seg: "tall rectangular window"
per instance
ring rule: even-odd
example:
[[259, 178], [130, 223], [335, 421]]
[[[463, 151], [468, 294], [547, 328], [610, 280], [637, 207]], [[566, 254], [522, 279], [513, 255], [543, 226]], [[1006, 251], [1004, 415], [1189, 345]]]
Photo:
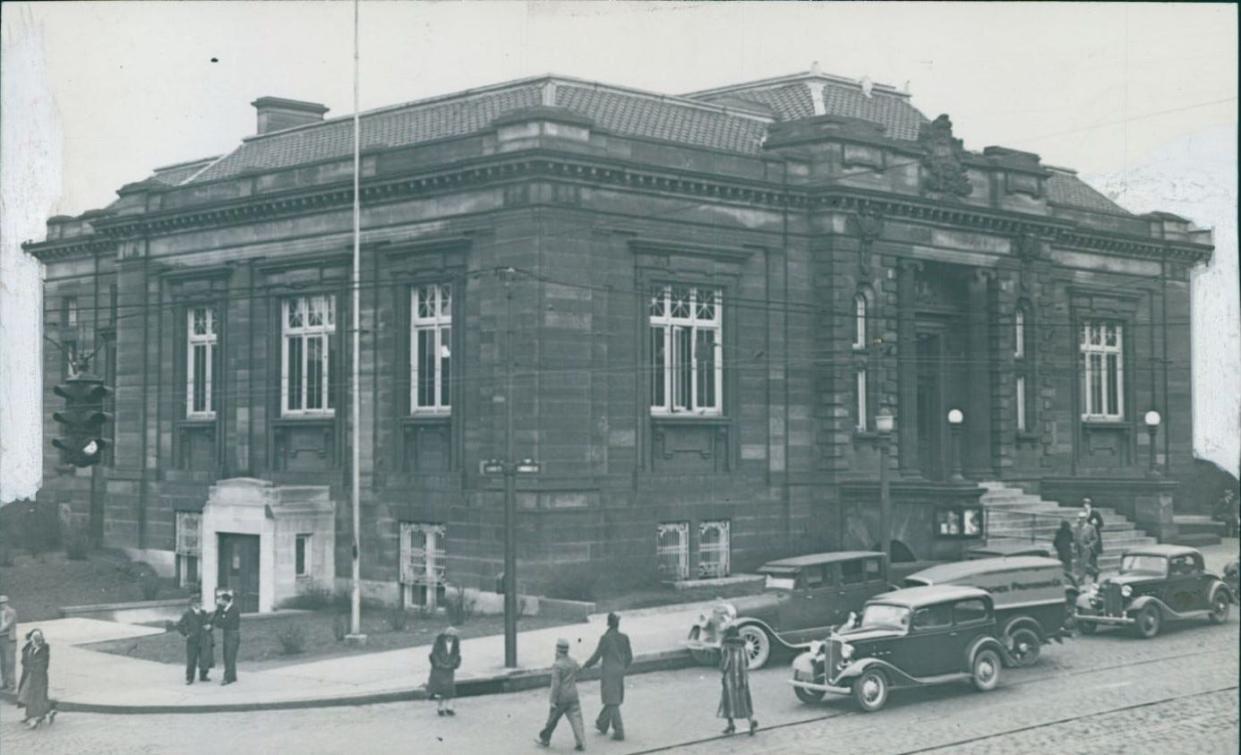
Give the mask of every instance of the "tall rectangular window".
[[866, 368], [856, 369], [854, 392], [856, 422], [855, 426], [858, 431], [864, 432], [869, 429], [869, 414], [867, 388], [868, 377]]
[[213, 385], [215, 356], [218, 336], [215, 312], [210, 306], [195, 306], [187, 310], [187, 377], [186, 396], [187, 418], [214, 419]]
[[1018, 375], [1016, 379], [1016, 422], [1018, 431], [1023, 432], [1027, 431], [1026, 399], [1026, 379], [1024, 375]]
[[200, 581], [199, 568], [201, 553], [201, 535], [202, 529], [201, 514], [197, 512], [177, 512], [175, 516], [175, 547], [180, 587], [187, 587]]
[[723, 385], [722, 344], [722, 291], [708, 288], [680, 286], [663, 286], [656, 290], [650, 302], [649, 319], [652, 376], [651, 393], [651, 410], [653, 414], [690, 413], [704, 415], [721, 414]]
[[78, 356], [77, 337], [78, 315], [77, 297], [69, 296], [63, 298], [61, 304], [61, 331], [60, 340], [63, 351], [64, 361], [63, 374], [67, 377], [74, 377], [78, 372], [79, 366], [77, 362]]
[[1080, 335], [1080, 362], [1083, 420], [1120, 420], [1124, 418], [1123, 401], [1123, 326], [1116, 321], [1096, 320], [1083, 323]]
[[336, 343], [335, 336], [335, 298], [330, 295], [289, 297], [282, 302], [282, 377], [281, 386], [282, 414], [286, 416], [333, 416], [334, 404], [332, 393]]
[[452, 317], [451, 288], [445, 284], [414, 287], [412, 292], [411, 309], [411, 397], [410, 401], [411, 413], [449, 413], [451, 406], [450, 384]]
[[312, 534], [299, 534], [295, 536], [295, 576], [300, 577], [310, 576], [311, 571], [311, 553], [310, 546]]

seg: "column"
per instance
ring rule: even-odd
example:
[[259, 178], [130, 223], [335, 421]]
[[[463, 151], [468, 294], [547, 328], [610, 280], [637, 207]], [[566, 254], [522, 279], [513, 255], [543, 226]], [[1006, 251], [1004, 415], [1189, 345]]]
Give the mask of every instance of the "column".
[[899, 264], [898, 281], [897, 347], [898, 363], [898, 398], [897, 407], [898, 455], [899, 469], [903, 475], [916, 474], [917, 415], [917, 347], [915, 323], [916, 278], [923, 266], [915, 260], [900, 260]]
[[971, 479], [988, 479], [994, 475], [991, 450], [992, 390], [991, 381], [995, 356], [992, 351], [989, 297], [991, 281], [996, 277], [993, 270], [975, 269], [970, 277], [968, 287], [968, 312], [967, 371], [969, 378], [969, 394], [964, 431], [963, 465]]

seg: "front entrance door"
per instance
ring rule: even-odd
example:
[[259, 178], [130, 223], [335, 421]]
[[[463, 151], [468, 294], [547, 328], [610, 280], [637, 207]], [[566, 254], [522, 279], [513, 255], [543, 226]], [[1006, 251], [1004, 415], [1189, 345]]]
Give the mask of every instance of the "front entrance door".
[[256, 535], [244, 535], [228, 533], [218, 533], [218, 589], [226, 589], [231, 591], [242, 613], [257, 612], [259, 608], [259, 568], [260, 538]]
[[917, 374], [916, 397], [917, 451], [918, 465], [923, 476], [932, 480], [942, 480], [945, 476], [945, 439], [942, 403], [942, 334], [919, 333], [917, 339]]

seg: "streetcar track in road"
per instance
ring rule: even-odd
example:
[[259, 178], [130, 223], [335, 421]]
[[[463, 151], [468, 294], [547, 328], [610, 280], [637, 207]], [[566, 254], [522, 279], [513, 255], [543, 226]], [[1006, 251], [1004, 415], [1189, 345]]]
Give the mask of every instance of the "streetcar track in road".
[[1019, 727], [999, 732], [995, 732], [914, 750], [901, 751], [898, 755], [915, 755], [919, 753], [933, 752], [992, 739], [1049, 727], [1072, 723], [1095, 717], [1125, 712], [1218, 693], [1238, 690], [1238, 684], [1224, 687], [1165, 698], [1158, 700], [1132, 704], [1101, 711], [1097, 711], [1051, 721]]
[[[1238, 689], [1237, 684], [1233, 686], [1182, 695], [1155, 701], [1129, 705], [1105, 711], [1099, 711], [1057, 721], [1036, 724], [939, 745], [923, 749], [903, 752], [899, 755], [927, 752], [986, 739], [1102, 715], [1161, 704], [1176, 700]], [[1227, 652], [1229, 648], [1215, 648], [1120, 663], [1086, 669], [1060, 671], [1004, 683], [1000, 689], [1050, 681], [1148, 664]], [[739, 734], [722, 734], [634, 751], [627, 755], [645, 755], [670, 751], [687, 747], [748, 736], [743, 728]], [[856, 711], [839, 710], [822, 715], [760, 727], [758, 734], [768, 731], [794, 728], [834, 719], [866, 715]]]

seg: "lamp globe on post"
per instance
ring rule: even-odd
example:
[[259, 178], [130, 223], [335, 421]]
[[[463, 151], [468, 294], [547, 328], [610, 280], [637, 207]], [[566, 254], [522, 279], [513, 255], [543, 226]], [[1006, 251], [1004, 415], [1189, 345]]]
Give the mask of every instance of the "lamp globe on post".
[[1144, 414], [1144, 423], [1147, 429], [1149, 444], [1149, 464], [1148, 475], [1152, 477], [1158, 477], [1159, 473], [1156, 462], [1156, 440], [1158, 428], [1163, 418], [1157, 410], [1151, 409]]
[[964, 414], [960, 409], [954, 408], [947, 413], [947, 418], [950, 428], [952, 444], [952, 470], [950, 479], [954, 482], [964, 482], [964, 477], [962, 468], [961, 451], [961, 433], [964, 420]]
[[879, 461], [880, 513], [880, 536], [881, 548], [889, 565], [891, 560], [892, 521], [891, 510], [891, 499], [888, 475], [890, 440], [895, 418], [887, 407], [882, 407], [876, 417], [875, 424], [878, 437]]

